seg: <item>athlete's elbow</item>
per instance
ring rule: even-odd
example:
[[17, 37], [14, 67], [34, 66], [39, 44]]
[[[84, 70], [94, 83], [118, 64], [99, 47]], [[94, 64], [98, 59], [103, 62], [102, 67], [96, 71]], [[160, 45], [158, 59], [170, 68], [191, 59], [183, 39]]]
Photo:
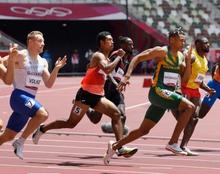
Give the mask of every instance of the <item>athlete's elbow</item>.
[[109, 68], [105, 68], [107, 69], [103, 69], [104, 73], [108, 75], [109, 74], [113, 71]]

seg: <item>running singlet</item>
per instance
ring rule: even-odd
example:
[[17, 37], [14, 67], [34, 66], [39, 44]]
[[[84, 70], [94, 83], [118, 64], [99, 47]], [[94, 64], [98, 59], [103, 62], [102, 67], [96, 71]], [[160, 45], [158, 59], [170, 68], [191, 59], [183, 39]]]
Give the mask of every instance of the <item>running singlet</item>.
[[13, 86], [14, 86], [15, 89], [19, 89], [27, 92], [35, 96], [37, 92], [37, 90], [42, 80], [42, 74], [44, 69], [46, 65], [45, 60], [46, 62], [46, 60], [39, 56], [38, 57], [36, 60], [32, 59], [27, 50], [26, 56], [24, 62], [24, 68], [20, 69], [15, 69]]
[[98, 67], [94, 67], [92, 68], [88, 68], [86, 74], [82, 80], [81, 83], [83, 90], [87, 91], [93, 94], [100, 95], [104, 96], [105, 94], [104, 89], [104, 85], [106, 80], [106, 76], [107, 76], [105, 72]]
[[206, 72], [208, 71], [208, 62], [205, 56], [204, 58], [199, 55], [198, 54], [196, 50], [194, 49], [192, 53], [195, 57], [195, 61], [192, 64], [192, 68], [191, 68], [192, 70], [190, 78], [187, 84], [185, 86], [184, 84], [182, 85], [188, 88], [194, 89], [198, 89], [200, 85], [200, 83], [204, 80]]
[[[124, 59], [120, 60], [120, 61], [112, 72], [112, 74], [114, 78], [117, 82], [120, 82], [122, 79], [124, 75], [127, 71], [129, 63], [129, 62], [126, 58], [125, 60]], [[111, 62], [115, 60], [114, 59], [118, 56], [116, 55], [114, 55], [110, 57], [111, 61]]]
[[160, 61], [158, 63], [156, 67], [156, 70], [154, 74], [153, 81], [153, 87], [158, 86], [162, 88], [170, 89], [171, 90], [175, 90], [178, 86], [179, 88], [180, 80], [180, 65], [183, 63], [184, 59], [183, 54], [180, 52], [177, 53], [177, 57], [173, 57], [170, 52], [169, 53], [168, 47], [163, 47], [164, 49], [167, 53], [166, 57], [165, 57]]

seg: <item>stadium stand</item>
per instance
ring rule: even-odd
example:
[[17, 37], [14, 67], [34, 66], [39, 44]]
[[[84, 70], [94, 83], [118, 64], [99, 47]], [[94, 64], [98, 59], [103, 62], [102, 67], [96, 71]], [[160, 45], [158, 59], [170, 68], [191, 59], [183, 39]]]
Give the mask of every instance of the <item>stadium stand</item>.
[[21, 49], [25, 48], [25, 46], [21, 43], [11, 37], [4, 33], [5, 32], [0, 31], [0, 56], [4, 56], [4, 55], [8, 54], [9, 45], [10, 43], [14, 43], [18, 44], [20, 50]]
[[165, 35], [167, 35], [169, 30], [171, 30], [178, 26], [182, 26], [188, 33], [189, 37], [189, 41], [198, 36], [201, 35], [205, 36], [209, 38], [211, 43], [212, 43], [212, 47], [216, 47], [216, 48], [220, 46], [219, 39], [220, 41], [220, 10], [219, 12], [220, 6], [220, 1], [218, 0], [204, 1], [206, 0], [198, 0], [194, 1], [190, 0], [151, 0], [147, 1], [143, 0], [133, 0], [132, 9], [132, 14], [136, 17], [144, 21], [149, 25], [153, 26], [158, 30]]

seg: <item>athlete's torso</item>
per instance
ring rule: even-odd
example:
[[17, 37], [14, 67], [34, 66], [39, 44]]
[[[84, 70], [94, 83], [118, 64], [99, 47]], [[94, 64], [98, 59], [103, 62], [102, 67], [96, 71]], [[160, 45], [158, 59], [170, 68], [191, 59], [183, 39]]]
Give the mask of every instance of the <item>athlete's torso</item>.
[[39, 56], [38, 57], [36, 60], [31, 58], [28, 52], [29, 51], [26, 51], [26, 55], [24, 59], [23, 66], [22, 68], [17, 68], [15, 69], [14, 80], [13, 85], [15, 89], [18, 89], [23, 90], [33, 95], [36, 95], [37, 91], [38, 88], [42, 80], [42, 76], [45, 66], [46, 66], [45, 61], [47, 61]]
[[169, 47], [163, 47], [163, 48], [167, 53], [165, 57], [157, 63], [156, 68], [153, 79], [153, 85], [151, 86], [158, 86], [162, 88], [166, 88], [170, 90], [175, 90], [178, 86], [179, 88], [180, 78], [180, 67], [184, 60], [183, 54], [180, 52], [177, 53], [177, 57], [172, 56], [168, 48]]
[[[113, 71], [112, 70], [112, 75], [114, 79], [118, 82], [120, 82], [122, 79], [124, 75], [127, 71], [129, 63], [129, 60], [127, 59], [122, 59], [117, 65]], [[118, 56], [114, 55], [110, 58], [111, 61], [115, 61], [113, 60]]]
[[106, 76], [105, 72], [98, 67], [94, 67], [92, 68], [88, 68], [86, 74], [82, 80], [81, 83], [82, 87], [84, 90], [97, 95], [104, 95], [104, 85], [106, 80]]
[[191, 73], [190, 78], [187, 84], [185, 85], [184, 86], [188, 88], [194, 89], [198, 89], [200, 85], [201, 82], [203, 81], [208, 70], [208, 62], [206, 58], [207, 57], [202, 57], [195, 51], [197, 50], [193, 50], [192, 54], [194, 55], [195, 59], [195, 60], [192, 64]]

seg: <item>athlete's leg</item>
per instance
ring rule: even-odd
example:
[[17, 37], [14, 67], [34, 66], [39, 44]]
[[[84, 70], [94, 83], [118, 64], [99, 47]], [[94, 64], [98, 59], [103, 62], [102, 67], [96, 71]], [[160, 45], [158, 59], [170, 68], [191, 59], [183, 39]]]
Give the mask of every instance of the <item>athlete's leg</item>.
[[30, 117], [20, 115], [20, 114], [13, 112], [11, 116], [10, 117], [5, 130], [0, 136], [0, 145], [8, 141], [9, 141], [13, 140], [18, 133], [19, 132], [21, 131], [27, 122], [29, 118]]
[[194, 107], [193, 103], [190, 102], [190, 101], [183, 97], [179, 105], [178, 109], [180, 112], [179, 119], [178, 117], [177, 123], [174, 130], [170, 140], [169, 143], [170, 144], [178, 143], [178, 140], [181, 133], [185, 127], [189, 120], [192, 115], [192, 114], [194, 111]]
[[48, 117], [48, 113], [45, 109], [44, 107], [41, 107], [36, 113], [29, 121], [24, 131], [21, 136], [22, 138], [27, 139], [27, 137], [35, 131], [40, 125], [41, 124], [46, 121]]
[[178, 108], [178, 111], [180, 114], [177, 119], [177, 123], [174, 130], [170, 140], [169, 142], [170, 146], [172, 144], [177, 144], [180, 135], [183, 130], [188, 122], [194, 111], [194, 104], [179, 94], [175, 92], [165, 89], [163, 89], [159, 87], [154, 87], [156, 88], [151, 88], [149, 94], [149, 98], [150, 100], [154, 105], [161, 106], [161, 108], [171, 109], [172, 110], [176, 108]]
[[18, 133], [14, 131], [7, 128], [6, 128], [4, 132], [0, 135], [0, 145], [1, 145], [6, 142], [13, 140], [17, 134]]
[[153, 105], [150, 105], [150, 106], [146, 112], [145, 117], [138, 129], [133, 130], [127, 135], [122, 139], [113, 144], [113, 150], [115, 150], [120, 147], [133, 141], [149, 133], [150, 131], [157, 123], [162, 117], [166, 109], [161, 108]]
[[53, 129], [71, 128], [74, 128], [80, 121], [84, 115], [87, 110], [88, 110], [89, 106], [81, 103], [80, 101], [75, 101], [75, 102], [72, 108], [68, 119], [66, 120], [57, 120], [50, 123], [46, 125], [41, 127], [41, 131], [45, 133], [46, 132]]
[[198, 113], [198, 117], [201, 119], [204, 118], [211, 109], [218, 97], [218, 94], [215, 94], [215, 95], [208, 97], [210, 96], [205, 96], [202, 101], [201, 106]]
[[216, 93], [215, 94], [211, 96], [207, 96], [207, 95], [203, 98], [200, 109], [198, 115], [198, 117], [202, 119], [203, 118], [205, 117], [210, 110], [214, 104], [217, 98], [220, 99], [220, 83], [218, 83], [218, 82], [214, 80], [210, 80], [207, 85], [211, 88], [215, 89]]
[[117, 140], [121, 139], [123, 137], [122, 128], [122, 123], [120, 117], [120, 112], [116, 106], [109, 100], [104, 97], [103, 97], [94, 108], [96, 110], [99, 112], [104, 114], [108, 116], [112, 119], [112, 124], [116, 139]]
[[99, 123], [102, 117], [102, 113], [98, 112], [91, 108], [90, 107], [86, 113], [87, 116], [92, 123], [95, 124]]
[[[184, 147], [186, 147], [191, 137], [198, 122], [198, 118], [196, 114], [195, 115], [195, 111], [190, 118], [189, 121], [186, 126], [184, 130], [183, 138], [181, 143], [180, 147], [184, 149]], [[194, 97], [189, 100], [195, 105], [195, 110], [199, 109], [200, 105], [200, 98], [198, 97]]]

